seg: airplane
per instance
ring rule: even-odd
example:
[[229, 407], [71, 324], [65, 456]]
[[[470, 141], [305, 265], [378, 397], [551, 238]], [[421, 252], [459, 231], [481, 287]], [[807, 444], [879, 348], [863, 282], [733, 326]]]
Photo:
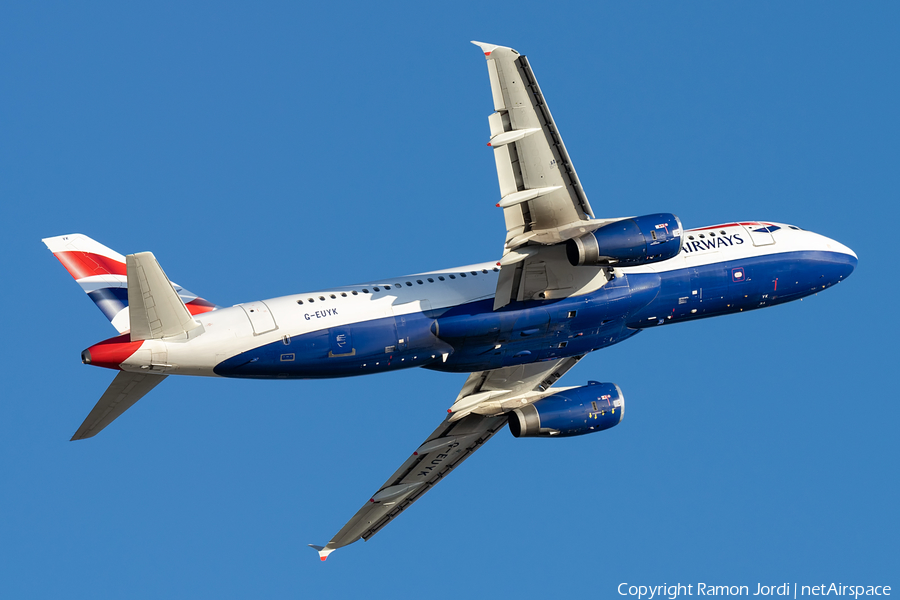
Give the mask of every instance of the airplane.
[[81, 234], [70, 234], [42, 240], [120, 333], [83, 351], [82, 363], [117, 370], [117, 375], [71, 439], [80, 440], [94, 436], [170, 375], [272, 379], [338, 378], [417, 367], [470, 375], [438, 426], [324, 547], [310, 544], [324, 561], [332, 551], [362, 539], [367, 541], [444, 478], [504, 426], [516, 437], [564, 438], [602, 431], [618, 425], [625, 413], [624, 395], [618, 384], [593, 381], [581, 386], [557, 387], [558, 380], [585, 356], [657, 327], [773, 306], [817, 293], [843, 281], [857, 266], [857, 255], [842, 243], [792, 225], [768, 221], [745, 221], [688, 229], [671, 213], [596, 219], [528, 60], [511, 48], [473, 41], [485, 54], [494, 108], [488, 120], [506, 232], [500, 260], [220, 307], [170, 281], [150, 251], [124, 256]]

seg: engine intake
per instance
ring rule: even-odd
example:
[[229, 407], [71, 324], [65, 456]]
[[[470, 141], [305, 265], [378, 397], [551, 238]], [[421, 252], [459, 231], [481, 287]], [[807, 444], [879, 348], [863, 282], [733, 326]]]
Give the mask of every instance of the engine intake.
[[565, 437], [581, 435], [608, 429], [618, 424], [624, 416], [624, 397], [620, 389], [616, 384], [591, 381], [588, 385], [552, 394], [532, 404], [513, 410], [509, 417], [509, 428], [514, 437]]
[[679, 218], [671, 213], [660, 213], [616, 221], [580, 237], [571, 239], [566, 242], [566, 251], [569, 262], [574, 266], [604, 266], [608, 265], [633, 266], [663, 261], [674, 257], [680, 252], [682, 241], [682, 226]]

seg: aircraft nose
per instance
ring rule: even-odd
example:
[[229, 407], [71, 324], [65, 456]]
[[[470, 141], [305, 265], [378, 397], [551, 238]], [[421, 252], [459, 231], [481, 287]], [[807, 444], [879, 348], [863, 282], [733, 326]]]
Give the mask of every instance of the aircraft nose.
[[835, 269], [836, 279], [839, 281], [844, 279], [850, 275], [855, 269], [858, 264], [858, 258], [856, 253], [848, 247], [834, 240], [828, 239], [827, 247], [830, 251], [830, 261]]
[[858, 259], [855, 253], [851, 251], [847, 254], [842, 254], [839, 260], [839, 268], [841, 272], [841, 279], [848, 277], [855, 269], [858, 263]]

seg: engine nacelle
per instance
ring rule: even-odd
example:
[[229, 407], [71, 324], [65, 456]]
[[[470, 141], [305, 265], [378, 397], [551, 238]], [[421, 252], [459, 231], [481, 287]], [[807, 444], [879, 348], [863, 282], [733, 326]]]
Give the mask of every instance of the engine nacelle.
[[624, 416], [624, 397], [619, 387], [612, 383], [600, 383], [591, 381], [588, 385], [552, 394], [532, 404], [513, 410], [509, 415], [509, 428], [514, 437], [562, 437], [582, 435], [608, 429], [618, 424]]
[[604, 266], [608, 265], [627, 266], [643, 265], [666, 260], [674, 257], [680, 252], [682, 241], [682, 227], [679, 217], [669, 213], [662, 213], [621, 220], [604, 226], [592, 232], [566, 241], [566, 251], [569, 262], [574, 266]]

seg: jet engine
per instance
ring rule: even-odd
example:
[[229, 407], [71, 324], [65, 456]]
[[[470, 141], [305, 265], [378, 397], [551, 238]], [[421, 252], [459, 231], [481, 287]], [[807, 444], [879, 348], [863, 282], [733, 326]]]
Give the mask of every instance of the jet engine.
[[617, 221], [577, 238], [566, 241], [566, 251], [569, 262], [574, 266], [604, 266], [608, 265], [627, 266], [643, 265], [666, 260], [676, 256], [680, 251], [682, 243], [682, 227], [679, 217], [669, 213], [661, 213]]
[[624, 398], [620, 389], [616, 384], [591, 381], [588, 385], [558, 392], [533, 403], [516, 409], [509, 413], [509, 428], [514, 437], [564, 437], [581, 435], [611, 428], [620, 422], [624, 414]]

